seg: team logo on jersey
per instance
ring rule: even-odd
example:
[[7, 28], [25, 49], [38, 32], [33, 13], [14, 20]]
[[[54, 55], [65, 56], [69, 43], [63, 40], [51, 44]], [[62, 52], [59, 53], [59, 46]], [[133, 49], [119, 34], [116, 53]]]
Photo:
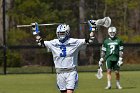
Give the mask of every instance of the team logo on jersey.
[[112, 43], [108, 43], [108, 45], [118, 45], [118, 43], [116, 42], [110, 42]]

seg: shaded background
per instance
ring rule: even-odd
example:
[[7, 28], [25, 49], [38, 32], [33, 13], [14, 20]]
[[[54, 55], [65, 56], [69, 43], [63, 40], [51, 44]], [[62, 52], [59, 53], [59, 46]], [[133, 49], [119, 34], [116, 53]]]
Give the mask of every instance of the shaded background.
[[[90, 34], [89, 30], [88, 25], [84, 24], [79, 24], [91, 19], [101, 19], [108, 16], [112, 19], [112, 25], [110, 26], [115, 26], [117, 29], [117, 34], [124, 42], [125, 49], [124, 50], [124, 62], [126, 65], [136, 65], [133, 70], [138, 70], [140, 62], [139, 63], [140, 51], [140, 23], [140, 0], [5, 0], [6, 15], [5, 17], [6, 29], [5, 33], [6, 41], [6, 65], [8, 68], [7, 73], [13, 72], [14, 73], [19, 72], [24, 73], [21, 69], [25, 67], [27, 68], [29, 67], [33, 68], [29, 70], [32, 70], [35, 66], [35, 72], [45, 72], [53, 70], [53, 62], [51, 53], [47, 53], [47, 49], [39, 47], [35, 41], [35, 39], [32, 33], [31, 28], [16, 28], [16, 25], [21, 24], [29, 24], [33, 22], [38, 22], [39, 24], [48, 23], [66, 23], [70, 25], [71, 31], [71, 37], [78, 38], [86, 38]], [[79, 54], [79, 58], [78, 63], [83, 71], [95, 70], [97, 66], [98, 61], [100, 57], [100, 49], [103, 39], [107, 37], [107, 28], [100, 27], [96, 35], [96, 43], [87, 47], [85, 51], [81, 51]], [[5, 58], [3, 54], [4, 50], [3, 37], [3, 28], [2, 30], [3, 23], [2, 16], [3, 11], [1, 6], [0, 15], [0, 52], [1, 50], [0, 57], [0, 64], [1, 68], [0, 72], [3, 73], [4, 58]], [[40, 27], [41, 34], [44, 40], [50, 40], [56, 38], [55, 32], [57, 25], [52, 26]], [[0, 0], [0, 4], [2, 7], [2, 0]], [[14, 72], [13, 69], [18, 68]], [[37, 68], [41, 68], [38, 71]], [[44, 67], [44, 69], [40, 71]], [[49, 70], [45, 69], [49, 68]]]

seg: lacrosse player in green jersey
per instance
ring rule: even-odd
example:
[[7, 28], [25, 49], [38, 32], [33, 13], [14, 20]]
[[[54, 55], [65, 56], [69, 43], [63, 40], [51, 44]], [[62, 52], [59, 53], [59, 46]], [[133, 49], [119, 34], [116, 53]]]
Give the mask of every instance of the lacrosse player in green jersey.
[[123, 44], [121, 40], [117, 37], [116, 36], [116, 31], [117, 33], [116, 27], [109, 27], [108, 32], [109, 38], [105, 39], [102, 45], [101, 53], [101, 57], [99, 61], [99, 66], [102, 66], [103, 61], [106, 61], [107, 77], [107, 85], [105, 89], [111, 89], [111, 73], [113, 69], [115, 71], [116, 81], [116, 88], [118, 89], [122, 89], [122, 87], [120, 85], [120, 75], [119, 71], [120, 67], [123, 63]]

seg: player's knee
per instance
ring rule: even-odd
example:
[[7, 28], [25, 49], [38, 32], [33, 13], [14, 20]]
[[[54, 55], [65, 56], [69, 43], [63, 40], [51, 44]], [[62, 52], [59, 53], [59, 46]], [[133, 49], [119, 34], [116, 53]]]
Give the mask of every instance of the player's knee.
[[117, 74], [119, 74], [119, 71], [117, 70], [114, 72]]
[[73, 93], [74, 89], [67, 89], [67, 93]]
[[111, 69], [107, 69], [107, 73], [111, 73]]
[[119, 73], [119, 71], [117, 70], [115, 70], [115, 73]]

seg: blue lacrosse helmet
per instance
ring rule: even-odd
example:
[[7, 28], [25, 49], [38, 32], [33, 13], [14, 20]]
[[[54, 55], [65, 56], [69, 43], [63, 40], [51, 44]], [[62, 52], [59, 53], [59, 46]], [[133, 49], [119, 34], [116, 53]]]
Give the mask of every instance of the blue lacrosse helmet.
[[70, 29], [69, 25], [65, 24], [60, 24], [57, 28], [56, 33], [57, 37], [61, 43], [64, 43], [67, 39], [68, 41], [70, 35], [69, 31], [70, 33]]

